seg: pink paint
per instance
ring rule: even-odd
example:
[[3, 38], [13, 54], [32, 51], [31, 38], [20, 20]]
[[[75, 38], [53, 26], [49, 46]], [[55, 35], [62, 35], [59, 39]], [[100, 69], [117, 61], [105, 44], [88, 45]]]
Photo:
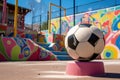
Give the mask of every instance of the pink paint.
[[19, 59], [25, 58], [24, 57], [24, 55], [23, 54], [19, 54]]
[[65, 16], [67, 22], [68, 21], [70, 24], [70, 20], [69, 17]]
[[39, 48], [33, 53], [32, 54], [29, 58], [28, 61], [38, 61], [39, 59], [40, 48]]
[[112, 31], [106, 39], [106, 44], [108, 44], [113, 37], [115, 33], [113, 32]]
[[49, 42], [53, 42], [53, 36], [48, 36], [48, 40]]
[[120, 10], [116, 10], [114, 13], [116, 14], [114, 15], [119, 15], [120, 14]]
[[0, 53], [0, 61], [7, 61], [4, 56]]
[[32, 40], [28, 39], [27, 38], [27, 42], [31, 51], [34, 51], [35, 47], [35, 44], [37, 46]]
[[17, 45], [16, 44], [16, 43], [13, 38], [9, 38], [3, 37], [2, 40], [3, 43], [7, 54], [8, 54], [9, 57], [11, 57], [12, 48]]
[[117, 31], [113, 37], [111, 39], [111, 43], [114, 44], [115, 44], [116, 40], [118, 37], [119, 35], [120, 37], [120, 31]]
[[69, 62], [66, 67], [66, 74], [70, 75], [79, 76], [93, 76], [97, 75], [104, 74], [104, 67], [103, 62]]

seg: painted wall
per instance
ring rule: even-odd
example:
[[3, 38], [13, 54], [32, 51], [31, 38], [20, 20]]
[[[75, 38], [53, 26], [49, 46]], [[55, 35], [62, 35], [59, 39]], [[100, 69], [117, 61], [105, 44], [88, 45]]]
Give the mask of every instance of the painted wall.
[[4, 37], [0, 37], [0, 61], [28, 61], [26, 60], [30, 61], [35, 60], [33, 61], [44, 60], [57, 60], [56, 56], [51, 52], [47, 50], [46, 49], [41, 47], [31, 40], [29, 39], [24, 38], [20, 38]]
[[[80, 21], [84, 21], [86, 23], [91, 23], [95, 25], [100, 28], [103, 32], [105, 36], [106, 45], [102, 54], [101, 55], [102, 58], [105, 59], [117, 59], [119, 58], [120, 60], [120, 6], [116, 6], [114, 7], [108, 8], [95, 11], [91, 11], [84, 13], [77, 14], [76, 17], [75, 23], [78, 24], [83, 23]], [[71, 16], [62, 17], [62, 25], [61, 23], [62, 27], [61, 30], [63, 35], [65, 35], [68, 31], [73, 25], [73, 15], [69, 15]], [[60, 30], [59, 32], [60, 29], [59, 18], [57, 18], [52, 20], [51, 21], [51, 28], [52, 34], [59, 34]]]

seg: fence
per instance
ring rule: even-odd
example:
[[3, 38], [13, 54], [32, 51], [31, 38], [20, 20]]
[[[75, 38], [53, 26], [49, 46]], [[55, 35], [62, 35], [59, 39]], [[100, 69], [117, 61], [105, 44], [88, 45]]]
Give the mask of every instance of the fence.
[[[84, 12], [96, 10], [106, 8], [115, 6], [120, 5], [120, 0], [96, 0], [96, 1], [81, 5], [76, 5], [76, 1], [77, 2], [81, 0], [73, 0], [74, 4], [73, 2], [73, 7], [69, 8], [66, 8], [66, 13], [67, 17], [69, 15], [74, 15], [74, 16], [79, 13], [84, 13]], [[35, 16], [33, 16], [33, 24], [37, 23], [38, 25], [39, 23], [40, 29], [42, 27], [43, 23], [47, 22], [46, 23], [48, 22], [48, 12]], [[64, 16], [64, 14], [63, 10], [60, 10], [56, 11], [52, 10], [51, 15], [51, 19], [57, 18], [61, 17], [60, 18]], [[64, 5], [66, 4], [62, 2], [64, 0], [61, 0], [61, 5], [62, 7], [65, 7], [63, 6], [62, 5]], [[73, 22], [74, 22], [73, 27], [75, 24], [75, 18], [77, 17], [72, 18], [74, 19]], [[59, 20], [59, 23], [61, 23], [61, 20]]]

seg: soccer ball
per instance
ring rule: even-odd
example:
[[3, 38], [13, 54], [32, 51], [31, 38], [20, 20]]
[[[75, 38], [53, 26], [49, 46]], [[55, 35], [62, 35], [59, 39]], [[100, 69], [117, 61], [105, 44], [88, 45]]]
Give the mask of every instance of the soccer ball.
[[96, 27], [94, 27], [90, 24], [79, 24], [81, 25], [77, 25], [69, 30], [65, 38], [65, 47], [68, 53], [72, 58], [77, 60], [80, 61], [90, 61], [94, 59], [103, 51], [105, 44], [104, 36], [102, 31]]

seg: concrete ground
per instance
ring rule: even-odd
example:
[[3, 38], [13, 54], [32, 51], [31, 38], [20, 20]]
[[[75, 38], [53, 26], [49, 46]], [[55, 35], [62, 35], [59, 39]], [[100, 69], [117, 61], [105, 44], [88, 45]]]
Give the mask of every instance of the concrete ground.
[[66, 75], [66, 71], [65, 73], [67, 63], [71, 61], [28, 61], [6, 62], [0, 62], [0, 80], [115, 80], [113, 79], [118, 80], [120, 80], [120, 60], [100, 60], [98, 61], [102, 61], [104, 62], [105, 74], [100, 75], [96, 76], [74, 76]]

